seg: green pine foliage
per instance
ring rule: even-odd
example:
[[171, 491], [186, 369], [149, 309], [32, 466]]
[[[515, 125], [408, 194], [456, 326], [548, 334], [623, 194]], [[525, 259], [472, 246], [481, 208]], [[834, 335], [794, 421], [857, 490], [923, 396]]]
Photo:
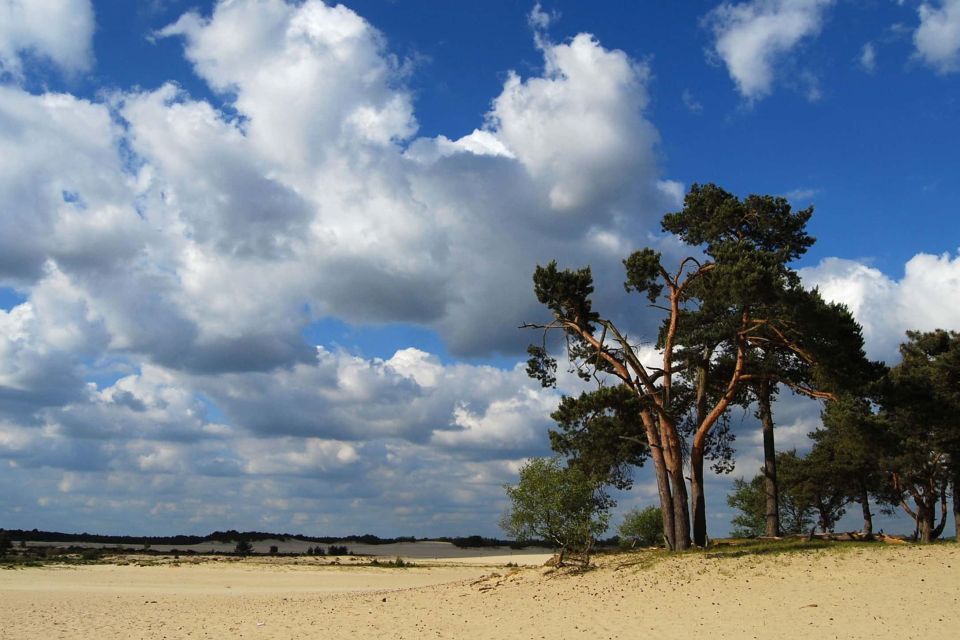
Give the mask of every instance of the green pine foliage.
[[749, 483], [742, 478], [734, 479], [733, 491], [727, 496], [727, 504], [738, 511], [731, 521], [733, 528], [730, 534], [734, 537], [742, 537], [751, 538], [761, 536], [765, 533], [766, 519], [766, 500], [764, 490], [764, 478], [762, 474], [754, 477]]
[[[815, 512], [815, 498], [804, 461], [793, 451], [777, 453], [779, 500], [778, 508], [781, 533], [785, 535], [799, 534], [808, 531], [812, 525]], [[748, 482], [742, 478], [734, 479], [733, 491], [727, 496], [727, 505], [739, 511], [731, 521], [733, 528], [730, 533], [735, 537], [759, 537], [765, 535], [767, 509], [765, 476], [761, 472]]]

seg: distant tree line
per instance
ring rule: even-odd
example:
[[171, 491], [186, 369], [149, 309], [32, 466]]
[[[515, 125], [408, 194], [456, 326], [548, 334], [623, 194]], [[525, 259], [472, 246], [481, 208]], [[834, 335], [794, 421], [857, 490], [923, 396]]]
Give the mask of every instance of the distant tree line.
[[[0, 528], [0, 540], [12, 540], [34, 542], [121, 544], [143, 546], [153, 545], [190, 546], [212, 542], [231, 543], [244, 542], [251, 543], [266, 540], [289, 540], [318, 543], [316, 547], [308, 547], [308, 554], [323, 555], [321, 544], [346, 543], [372, 545], [380, 545], [426, 541], [448, 542], [460, 548], [506, 547], [521, 548], [528, 546], [549, 546], [548, 542], [538, 539], [531, 539], [521, 543], [514, 539], [502, 539], [477, 535], [453, 537], [448, 536], [419, 538], [413, 536], [381, 537], [371, 534], [339, 536], [309, 536], [300, 534], [259, 532], [241, 532], [234, 530], [216, 531], [207, 536], [178, 535], [174, 536], [135, 536], [53, 532], [49, 531]], [[608, 540], [606, 544], [616, 543]]]
[[357, 544], [377, 545], [413, 542], [419, 540], [413, 536], [406, 537], [384, 538], [371, 534], [340, 536], [309, 536], [297, 534], [260, 532], [255, 531], [241, 532], [234, 530], [216, 531], [206, 536], [180, 535], [170, 536], [137, 536], [52, 532], [48, 531], [15, 529], [0, 529], [9, 539], [33, 542], [57, 542], [70, 543], [79, 542], [109, 544], [146, 545], [175, 545], [188, 546], [212, 542], [233, 543], [239, 541], [256, 542], [270, 539], [289, 540], [327, 544], [341, 542]]

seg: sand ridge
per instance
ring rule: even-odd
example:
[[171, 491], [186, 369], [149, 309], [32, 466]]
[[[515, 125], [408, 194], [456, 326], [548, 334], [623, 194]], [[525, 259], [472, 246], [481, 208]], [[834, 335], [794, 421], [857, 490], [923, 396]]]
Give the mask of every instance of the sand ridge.
[[368, 567], [313, 567], [215, 563], [187, 566], [42, 568], [0, 572], [0, 638], [14, 640], [30, 638], [326, 638], [545, 638], [898, 638], [949, 637], [960, 625], [960, 546], [940, 545], [929, 547], [908, 546], [718, 558], [702, 554], [668, 558], [652, 564], [642, 555], [623, 554], [599, 558], [599, 568], [583, 573], [541, 568], [486, 568], [473, 565], [367, 571]]

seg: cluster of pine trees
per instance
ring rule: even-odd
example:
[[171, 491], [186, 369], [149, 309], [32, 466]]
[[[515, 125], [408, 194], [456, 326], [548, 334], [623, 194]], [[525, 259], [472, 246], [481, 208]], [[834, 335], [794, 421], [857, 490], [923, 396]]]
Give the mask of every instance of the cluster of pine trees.
[[742, 513], [733, 520], [737, 535], [773, 535], [802, 532], [813, 525], [829, 532], [850, 505], [859, 504], [863, 518], [862, 534], [869, 538], [874, 531], [871, 503], [888, 512], [902, 508], [916, 523], [915, 536], [922, 542], [930, 542], [943, 534], [949, 513], [948, 497], [951, 493], [954, 516], [960, 515], [960, 418], [960, 333], [939, 330], [930, 332], [907, 332], [907, 341], [900, 346], [901, 362], [855, 394], [847, 394], [827, 403], [822, 415], [822, 427], [810, 435], [815, 440], [811, 451], [802, 458], [793, 451], [778, 453], [771, 468], [767, 468], [749, 483], [735, 480], [735, 490], [727, 502]]
[[[805, 290], [791, 264], [815, 242], [806, 229], [813, 207], [795, 212], [784, 198], [752, 195], [743, 200], [715, 185], [692, 185], [681, 211], [665, 215], [661, 227], [688, 247], [691, 254], [672, 265], [650, 247], [625, 258], [625, 291], [639, 293], [664, 315], [656, 342], [658, 362], [641, 361], [638, 338], [627, 333], [624, 322], [593, 309], [591, 268], [560, 269], [555, 262], [537, 268], [533, 278], [537, 299], [553, 313], [549, 322], [523, 325], [543, 330], [543, 340], [529, 348], [528, 373], [546, 386], [556, 385], [557, 362], [549, 335], [559, 333], [569, 368], [597, 387], [576, 397], [564, 397], [553, 416], [558, 426], [550, 435], [553, 448], [600, 486], [630, 487], [631, 467], [652, 461], [657, 482], [666, 545], [674, 551], [707, 544], [707, 527], [704, 467], [708, 462], [721, 473], [734, 467], [729, 415], [733, 408], [755, 406], [763, 432], [765, 465], [759, 481], [764, 502], [764, 534], [777, 535], [816, 512], [821, 526], [831, 527], [838, 512], [851, 502], [860, 502], [869, 521], [870, 502], [902, 506], [916, 518], [921, 540], [934, 539], [944, 528], [948, 492], [952, 485], [955, 511], [960, 470], [960, 380], [960, 335], [951, 332], [911, 333], [901, 349], [903, 361], [892, 369], [866, 358], [861, 328], [844, 306], [826, 302], [816, 290]], [[774, 400], [783, 389], [825, 402], [823, 428], [814, 433], [814, 448], [806, 458], [777, 456], [774, 435]], [[794, 489], [805, 483], [804, 511], [790, 521]], [[792, 490], [779, 492], [778, 463]]]

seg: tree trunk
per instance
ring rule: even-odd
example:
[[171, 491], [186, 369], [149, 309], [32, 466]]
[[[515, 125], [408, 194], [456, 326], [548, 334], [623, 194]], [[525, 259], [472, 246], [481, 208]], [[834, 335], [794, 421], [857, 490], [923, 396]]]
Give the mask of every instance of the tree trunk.
[[778, 484], [776, 470], [776, 456], [772, 410], [772, 392], [769, 380], [764, 380], [759, 384], [758, 395], [759, 415], [762, 427], [764, 451], [764, 473], [766, 504], [766, 536], [776, 537], [780, 535]]
[[667, 548], [671, 551], [676, 550], [676, 540], [674, 518], [673, 499], [668, 476], [661, 447], [651, 447], [651, 455], [653, 459], [659, 494], [664, 535]]
[[934, 518], [935, 514], [933, 509], [924, 504], [918, 504], [917, 516], [919, 531], [919, 543], [926, 544], [933, 542]]
[[[944, 481], [941, 486], [940, 491], [940, 507], [941, 517], [939, 523], [932, 532], [931, 537], [933, 539], [938, 539], [945, 529], [947, 518], [947, 483]], [[931, 509], [934, 513], [935, 516], [935, 509]]]
[[665, 443], [669, 448], [668, 452], [669, 456], [668, 462], [672, 496], [675, 539], [675, 550], [680, 551], [688, 549], [690, 545], [690, 518], [688, 508], [688, 495], [686, 489], [686, 481], [683, 474], [683, 466], [682, 451], [678, 437], [672, 425], [664, 425], [666, 432]]
[[952, 485], [953, 491], [952, 504], [953, 502], [953, 511], [955, 527], [955, 541], [960, 545], [960, 460], [954, 463], [958, 468], [955, 474]]
[[[704, 453], [703, 448], [693, 445], [691, 452], [690, 464], [691, 468], [691, 504], [693, 512], [693, 542], [697, 547], [705, 548], [707, 543], [707, 532], [703, 475]], [[706, 348], [703, 353], [703, 359], [697, 369], [696, 417], [698, 426], [703, 423], [707, 415], [707, 381], [710, 350]]]
[[868, 539], [872, 539], [873, 524], [872, 521], [872, 514], [870, 510], [869, 499], [868, 493], [865, 487], [861, 487], [860, 496], [860, 503], [862, 508], [863, 518], [863, 523], [862, 534]]
[[668, 550], [673, 551], [677, 549], [676, 540], [675, 523], [673, 499], [662, 440], [653, 417], [648, 411], [643, 411], [640, 416], [645, 429], [653, 463], [657, 482], [663, 526], [664, 538]]
[[690, 460], [691, 472], [691, 501], [693, 512], [693, 543], [700, 548], [706, 547], [706, 520], [703, 471], [704, 459], [704, 450], [694, 445], [691, 450]]
[[921, 496], [914, 496], [914, 500], [917, 504], [917, 539], [922, 544], [928, 544], [933, 541], [936, 537], [934, 522], [937, 515], [937, 496], [928, 493]]
[[675, 539], [675, 550], [681, 551], [690, 548], [690, 521], [688, 509], [688, 499], [682, 465], [678, 465], [671, 473]]

